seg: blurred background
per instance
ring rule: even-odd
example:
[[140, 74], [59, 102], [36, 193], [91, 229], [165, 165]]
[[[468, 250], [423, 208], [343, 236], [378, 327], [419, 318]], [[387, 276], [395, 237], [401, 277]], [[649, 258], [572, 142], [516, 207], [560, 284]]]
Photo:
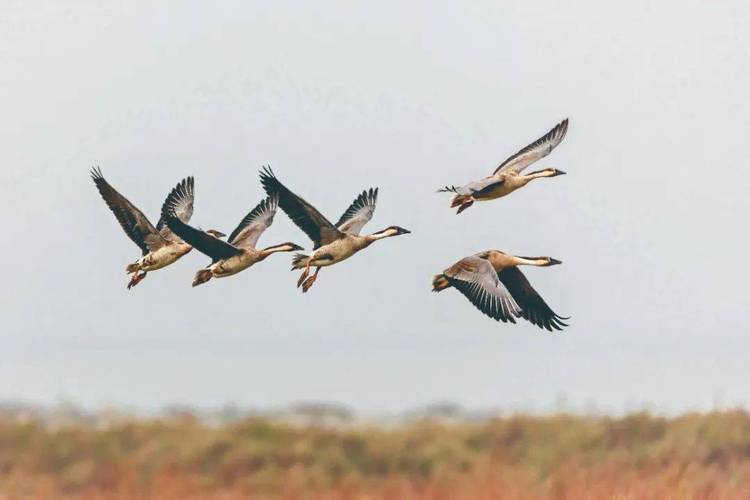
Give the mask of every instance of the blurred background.
[[[665, 416], [748, 407], [748, 338], [744, 324], [748, 295], [746, 219], [750, 179], [744, 156], [749, 127], [750, 7], [743, 1], [532, 2], [412, 3], [175, 2], [8, 1], [0, 9], [0, 210], [4, 213], [0, 249], [3, 263], [0, 395], [12, 417], [47, 420], [51, 410], [91, 416], [111, 412], [153, 418], [180, 409], [190, 414], [277, 415], [302, 406], [333, 408], [362, 421], [398, 422], [426, 408], [458, 409], [461, 416], [574, 414], [610, 418], [645, 411]], [[89, 180], [89, 168], [99, 164], [107, 180], [155, 221], [166, 193], [185, 175], [196, 176], [195, 225], [229, 232], [263, 196], [256, 172], [269, 163], [281, 180], [335, 220], [363, 188], [380, 186], [379, 205], [368, 231], [396, 224], [414, 231], [323, 272], [311, 294], [298, 294], [287, 256], [276, 256], [239, 275], [191, 290], [191, 275], [208, 261], [196, 251], [127, 291], [124, 266], [139, 257]], [[551, 335], [525, 323], [510, 327], [485, 318], [457, 293], [430, 294], [430, 277], [462, 256], [489, 248], [562, 259], [564, 266], [526, 272], [531, 282], [559, 314], [572, 316], [570, 329]], [[567, 170], [568, 176], [535, 183], [520, 193], [455, 215], [436, 188], [478, 178], [567, 116], [572, 124], [564, 143], [538, 165]], [[306, 237], [281, 212], [259, 243], [264, 246], [289, 240], [311, 247]]]

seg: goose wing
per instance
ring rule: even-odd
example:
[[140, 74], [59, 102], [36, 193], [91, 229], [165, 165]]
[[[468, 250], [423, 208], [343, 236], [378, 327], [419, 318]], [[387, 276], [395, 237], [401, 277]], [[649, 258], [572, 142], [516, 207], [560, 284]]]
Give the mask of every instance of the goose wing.
[[364, 190], [352, 203], [336, 223], [336, 227], [341, 231], [349, 234], [358, 235], [362, 229], [371, 219], [374, 213], [377, 201], [378, 188], [371, 188], [368, 190]]
[[246, 215], [237, 227], [233, 231], [228, 239], [229, 243], [240, 248], [253, 249], [262, 233], [272, 224], [278, 203], [278, 197], [268, 197], [262, 201]]
[[569, 319], [558, 315], [553, 311], [531, 285], [522, 272], [516, 267], [511, 267], [497, 273], [499, 279], [505, 286], [513, 298], [521, 307], [521, 316], [536, 326], [550, 330], [561, 330], [568, 325], [562, 321]]
[[566, 118], [554, 127], [546, 134], [534, 142], [528, 145], [507, 159], [499, 166], [494, 170], [493, 175], [512, 171], [519, 173], [533, 163], [546, 156], [556, 147], [561, 143], [565, 136], [568, 128], [568, 119]]
[[466, 296], [473, 305], [486, 315], [498, 321], [515, 323], [515, 317], [520, 316], [521, 311], [511, 295], [499, 278], [489, 261], [476, 256], [470, 256], [462, 259], [448, 269], [444, 273], [450, 285]]
[[93, 168], [91, 173], [92, 178], [99, 192], [129, 238], [138, 245], [144, 255], [163, 246], [166, 242], [162, 235], [157, 231], [144, 214], [116, 190], [105, 180], [99, 168]]
[[162, 207], [162, 217], [170, 230], [185, 242], [212, 258], [213, 262], [228, 258], [242, 253], [242, 250], [210, 234], [186, 224], [179, 216], [180, 207], [186, 202], [182, 199], [189, 194], [178, 185], [169, 194]]
[[[176, 204], [174, 208], [175, 215], [181, 221], [186, 224], [190, 221], [193, 213], [194, 201], [194, 178], [191, 176], [184, 179], [177, 184], [173, 190], [179, 191], [176, 197]], [[163, 214], [157, 224], [156, 228], [165, 239], [169, 240], [173, 238], [174, 234], [166, 224]]]
[[264, 167], [260, 174], [260, 180], [267, 194], [272, 197], [277, 196], [279, 205], [282, 209], [299, 228], [305, 232], [314, 243], [314, 248], [330, 243], [344, 236], [344, 234], [332, 224], [314, 207], [303, 199], [292, 192], [279, 181], [269, 167]]

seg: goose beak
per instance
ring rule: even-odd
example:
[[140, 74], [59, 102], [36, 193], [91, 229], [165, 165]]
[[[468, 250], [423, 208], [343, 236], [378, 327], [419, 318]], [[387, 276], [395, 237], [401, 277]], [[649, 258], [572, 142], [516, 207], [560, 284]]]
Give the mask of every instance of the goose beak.
[[564, 175], [566, 175], [566, 172], [561, 170], [555, 169], [555, 176]]
[[549, 262], [548, 264], [549, 266], [553, 265], [557, 265], [562, 264], [562, 261], [553, 258], [549, 258]]
[[402, 228], [401, 227], [400, 234], [410, 234], [411, 232], [412, 231]]

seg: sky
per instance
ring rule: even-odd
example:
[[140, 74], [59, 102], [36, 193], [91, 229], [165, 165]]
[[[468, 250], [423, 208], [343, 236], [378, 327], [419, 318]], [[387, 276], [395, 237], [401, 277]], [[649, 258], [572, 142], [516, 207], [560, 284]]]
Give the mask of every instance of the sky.
[[[343, 403], [362, 413], [396, 412], [437, 401], [452, 401], [470, 408], [623, 412], [641, 409], [676, 412], [750, 404], [747, 237], [750, 178], [746, 155], [750, 124], [750, 5], [744, 1], [599, 1], [407, 2], [109, 2], [5, 1], [0, 9], [0, 183], [2, 285], [0, 289], [0, 399], [153, 409], [169, 405], [276, 407], [303, 400]], [[380, 187], [377, 211], [365, 232], [399, 224], [413, 233], [380, 242], [340, 264], [323, 270], [310, 294], [298, 293], [288, 254], [276, 255], [236, 276], [191, 289], [191, 276], [209, 260], [195, 251], [127, 291], [124, 267], [140, 257], [91, 183], [88, 169], [99, 164], [107, 180], [155, 222], [164, 197], [183, 176], [196, 176], [194, 225], [229, 232], [264, 195], [256, 173], [267, 163], [284, 183], [334, 221], [363, 188]], [[572, 316], [569, 329], [552, 335], [524, 322], [512, 326], [488, 320], [457, 292], [430, 293], [431, 276], [466, 255], [493, 248], [521, 255], [551, 255], [565, 264], [523, 271], [557, 313]], [[438, 187], [477, 179], [567, 116], [571, 124], [565, 141], [537, 166], [563, 169], [567, 176], [539, 180], [509, 197], [476, 205], [457, 217]], [[290, 240], [310, 248], [310, 240], [280, 211], [258, 244], [265, 246]]]

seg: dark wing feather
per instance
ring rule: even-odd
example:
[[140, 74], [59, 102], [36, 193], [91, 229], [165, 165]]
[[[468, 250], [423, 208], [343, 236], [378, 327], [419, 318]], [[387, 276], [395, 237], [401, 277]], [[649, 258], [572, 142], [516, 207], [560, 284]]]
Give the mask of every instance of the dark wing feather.
[[483, 182], [480, 187], [471, 193], [475, 197], [489, 196], [495, 189], [497, 189], [505, 183], [505, 179], [503, 178], [498, 179], [494, 177], [491, 177], [487, 179], [493, 179], [494, 182]]
[[268, 197], [262, 201], [246, 215], [240, 223], [231, 234], [228, 240], [231, 244], [243, 248], [254, 248], [261, 234], [272, 224], [278, 203], [277, 197]]
[[[184, 223], [188, 223], [192, 217], [194, 205], [194, 180], [191, 175], [178, 183], [173, 190], [177, 192], [177, 201], [174, 212], [179, 219]], [[163, 215], [158, 222], [156, 228], [166, 239], [170, 239], [172, 232], [166, 224]]]
[[201, 230], [195, 228], [183, 222], [178, 215], [177, 211], [180, 206], [182, 193], [178, 186], [174, 188], [165, 201], [162, 207], [162, 216], [168, 228], [184, 241], [201, 252], [211, 257], [214, 262], [240, 254], [243, 251], [216, 237]]
[[466, 296], [473, 305], [486, 315], [498, 321], [515, 323], [515, 317], [520, 316], [520, 309], [499, 279], [492, 265], [485, 259], [475, 256], [469, 256], [459, 261], [444, 272], [449, 284]]
[[554, 312], [534, 289], [521, 271], [515, 267], [511, 267], [497, 273], [500, 280], [508, 290], [514, 299], [522, 309], [521, 316], [536, 326], [550, 330], [561, 330], [568, 325], [561, 320], [569, 320], [569, 318], [559, 316]]
[[518, 173], [533, 163], [546, 156], [556, 147], [561, 143], [566, 134], [568, 126], [568, 119], [566, 118], [552, 129], [546, 134], [534, 142], [525, 147], [507, 159], [498, 167], [494, 170], [493, 175], [501, 172], [514, 171]]
[[292, 192], [279, 181], [269, 167], [265, 167], [260, 173], [260, 179], [266, 193], [272, 197], [276, 196], [279, 200], [279, 205], [295, 224], [308, 235], [314, 243], [314, 248], [330, 243], [345, 235], [332, 224], [316, 209], [303, 199]]
[[144, 255], [161, 247], [166, 243], [163, 238], [141, 211], [111, 186], [104, 178], [99, 168], [94, 168], [91, 172], [92, 179], [101, 195], [129, 238], [138, 245]]
[[475, 195], [480, 196], [491, 192], [505, 182], [504, 178], [499, 179], [494, 176], [490, 176], [476, 181], [473, 181], [463, 186], [447, 186], [437, 191], [440, 192], [452, 192], [460, 195], [471, 196]]
[[347, 209], [336, 224], [336, 227], [341, 231], [350, 234], [358, 235], [362, 229], [372, 218], [377, 202], [378, 188], [371, 188], [362, 192], [352, 203]]

